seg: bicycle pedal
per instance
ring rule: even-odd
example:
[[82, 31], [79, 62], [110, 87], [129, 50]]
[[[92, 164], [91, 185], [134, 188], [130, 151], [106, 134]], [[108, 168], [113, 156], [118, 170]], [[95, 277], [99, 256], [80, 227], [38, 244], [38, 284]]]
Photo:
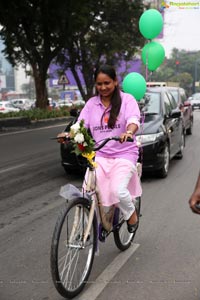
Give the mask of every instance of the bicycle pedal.
[[99, 241], [101, 242], [105, 242], [105, 237], [102, 237], [100, 234], [99, 237]]
[[99, 233], [99, 239], [101, 242], [105, 242], [106, 236], [107, 238], [108, 232], [103, 228], [102, 227]]
[[142, 217], [142, 214], [140, 213], [139, 217]]

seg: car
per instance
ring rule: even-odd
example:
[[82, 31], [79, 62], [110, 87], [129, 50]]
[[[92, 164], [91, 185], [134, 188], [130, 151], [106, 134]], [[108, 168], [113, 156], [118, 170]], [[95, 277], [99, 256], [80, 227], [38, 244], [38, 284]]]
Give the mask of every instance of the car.
[[58, 106], [61, 107], [72, 107], [73, 106], [72, 101], [73, 100], [66, 99], [68, 100], [64, 100], [60, 99], [59, 101], [58, 99]]
[[167, 86], [166, 89], [171, 92], [171, 93], [176, 101], [176, 102], [182, 113], [184, 125], [184, 129], [186, 134], [190, 135], [192, 134], [193, 124], [194, 119], [193, 116], [193, 109], [191, 103], [188, 98], [184, 89], [180, 87], [175, 87]]
[[[167, 177], [168, 173], [170, 160], [175, 157], [180, 159], [182, 158], [185, 145], [185, 139], [183, 118], [181, 112], [181, 111], [171, 93], [165, 87], [155, 87], [153, 88], [148, 88], [144, 98], [139, 102], [140, 110], [141, 108], [142, 122], [141, 127], [137, 134], [136, 138], [139, 146], [140, 146], [140, 160], [142, 164], [142, 169], [144, 172], [153, 171], [161, 178]], [[73, 147], [70, 141], [66, 144], [60, 144], [61, 163], [67, 173], [76, 172], [84, 173], [86, 169], [86, 159], [81, 156], [76, 156], [73, 152]], [[69, 132], [71, 126], [76, 122], [79, 111], [76, 108], [70, 111], [73, 118], [63, 131]]]
[[[82, 155], [78, 155], [78, 157], [73, 151], [73, 146], [71, 142], [66, 142], [68, 143], [60, 144], [60, 146], [61, 164], [67, 174], [74, 173], [80, 174], [84, 174], [86, 170], [87, 161], [86, 160]], [[71, 108], [70, 113], [70, 114], [72, 118], [63, 131], [65, 132], [69, 132], [70, 131], [70, 127], [76, 122], [80, 112], [80, 110], [76, 108]]]
[[31, 100], [27, 99], [23, 99], [23, 98], [21, 99], [14, 99], [10, 100], [10, 101], [14, 107], [19, 108], [21, 110], [27, 110], [31, 109], [32, 104]]
[[75, 106], [84, 106], [85, 105], [85, 101], [81, 99], [76, 99], [78, 100], [73, 100], [72, 104]]
[[4, 113], [15, 112], [19, 112], [20, 110], [19, 108], [15, 108], [9, 101], [0, 101], [0, 113]]
[[85, 101], [81, 99], [74, 100], [70, 100], [69, 99], [65, 100], [59, 100], [58, 103], [59, 107], [65, 107], [63, 106], [70, 107], [79, 106], [83, 106], [85, 105]]
[[178, 106], [172, 94], [164, 87], [154, 87], [152, 88], [147, 88], [144, 98], [139, 103], [143, 120], [144, 120], [139, 131], [137, 132], [136, 139], [142, 150], [140, 159], [142, 164], [142, 170], [147, 172], [151, 171], [155, 173], [158, 177], [163, 178], [167, 177], [169, 169], [170, 160], [175, 157], [181, 159], [183, 156], [183, 152], [185, 145], [184, 123], [180, 108]]
[[189, 99], [191, 103], [193, 111], [194, 110], [197, 109], [195, 108], [200, 109], [200, 93], [194, 93]]

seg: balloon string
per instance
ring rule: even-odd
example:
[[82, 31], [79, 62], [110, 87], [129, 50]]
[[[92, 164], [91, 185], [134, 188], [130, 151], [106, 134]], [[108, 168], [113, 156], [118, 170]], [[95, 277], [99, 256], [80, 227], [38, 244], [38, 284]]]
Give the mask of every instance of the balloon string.
[[142, 141], [142, 137], [144, 129], [144, 124], [145, 116], [144, 112], [141, 112], [141, 128], [140, 126], [141, 130], [140, 141], [139, 151], [140, 155], [139, 154], [140, 160], [141, 165], [143, 165], [143, 150]]
[[148, 82], [148, 51], [147, 49], [146, 58], [146, 66], [145, 70], [146, 72], [145, 76], [146, 78], [146, 82]]
[[146, 83], [148, 80], [148, 69], [146, 64]]

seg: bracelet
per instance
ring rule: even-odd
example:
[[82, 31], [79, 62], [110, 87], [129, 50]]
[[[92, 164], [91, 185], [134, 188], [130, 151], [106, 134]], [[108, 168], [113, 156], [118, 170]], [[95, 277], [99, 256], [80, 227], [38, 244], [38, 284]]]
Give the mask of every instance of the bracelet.
[[133, 132], [131, 130], [127, 130], [126, 133], [129, 134], [133, 135]]

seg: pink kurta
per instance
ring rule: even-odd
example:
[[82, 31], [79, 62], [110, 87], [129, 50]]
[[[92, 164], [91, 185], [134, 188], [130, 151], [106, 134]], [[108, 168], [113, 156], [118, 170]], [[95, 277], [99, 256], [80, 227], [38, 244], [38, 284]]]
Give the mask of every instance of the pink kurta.
[[[129, 94], [121, 92], [120, 94], [122, 101], [120, 111], [114, 129], [108, 128], [108, 119], [110, 112], [110, 107], [106, 108], [103, 105], [101, 101], [100, 96], [97, 96], [90, 98], [82, 110], [78, 119], [79, 120], [84, 119], [85, 126], [90, 129], [92, 135], [97, 144], [105, 138], [115, 136], [119, 136], [126, 131], [129, 124], [133, 123], [140, 126], [140, 111], [137, 103], [135, 99]], [[134, 142], [130, 142], [120, 143], [117, 141], [110, 141], [101, 149], [97, 151], [96, 156], [99, 157], [99, 156], [109, 158], [124, 158], [129, 160], [133, 163], [136, 164], [138, 157], [138, 147], [135, 139]]]
[[119, 203], [119, 197], [112, 191], [116, 189], [116, 193], [122, 182], [129, 172], [133, 174], [130, 180], [128, 185], [128, 189], [131, 195], [133, 200], [137, 197], [142, 195], [142, 191], [140, 179], [138, 174], [137, 169], [131, 162], [125, 159], [107, 159], [99, 157], [95, 159], [98, 165], [96, 170], [97, 174], [99, 191], [101, 201], [104, 206], [110, 206], [114, 204]]

